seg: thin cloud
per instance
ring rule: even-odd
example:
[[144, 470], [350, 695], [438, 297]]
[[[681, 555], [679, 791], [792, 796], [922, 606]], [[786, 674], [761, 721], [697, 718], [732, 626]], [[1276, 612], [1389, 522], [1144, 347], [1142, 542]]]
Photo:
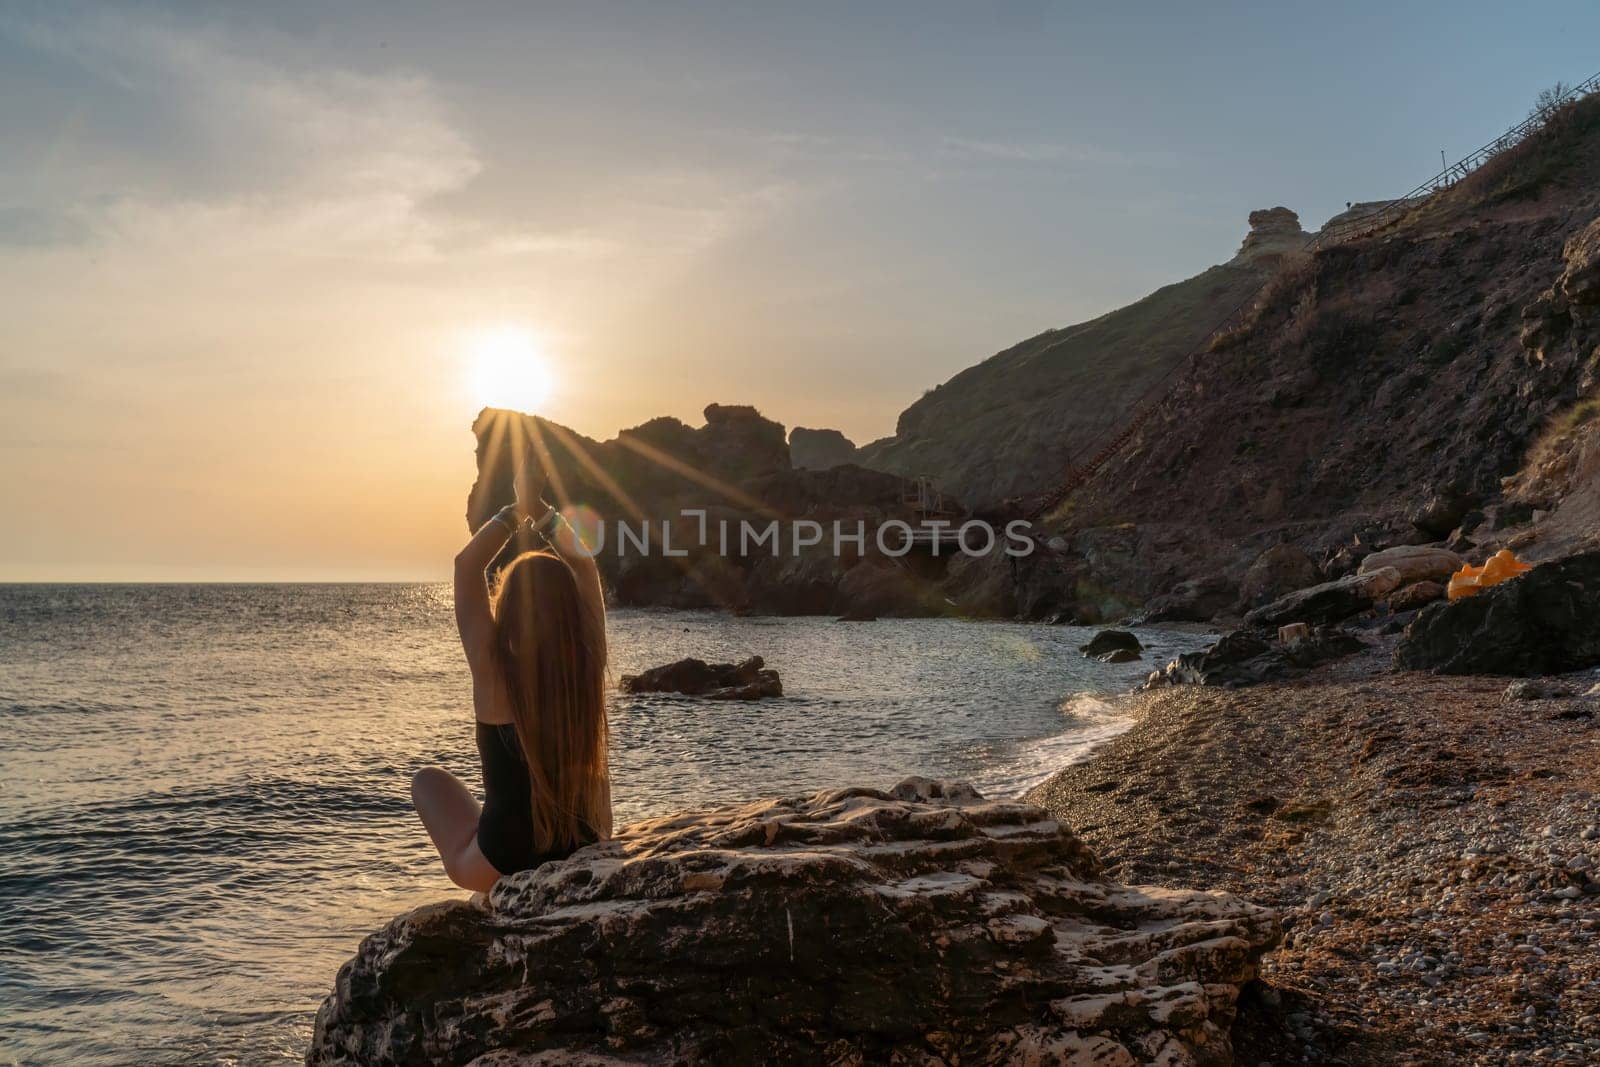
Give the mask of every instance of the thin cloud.
[[1039, 164], [1064, 162], [1109, 165], [1129, 165], [1136, 161], [1122, 152], [1089, 144], [1040, 141], [1013, 141], [982, 139], [945, 135], [940, 142], [941, 151], [951, 155], [1010, 162]]

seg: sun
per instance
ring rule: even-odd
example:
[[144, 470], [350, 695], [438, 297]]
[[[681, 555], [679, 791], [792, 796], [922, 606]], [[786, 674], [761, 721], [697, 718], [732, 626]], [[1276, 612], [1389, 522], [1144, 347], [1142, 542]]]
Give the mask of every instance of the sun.
[[553, 386], [552, 375], [543, 344], [529, 329], [511, 325], [480, 328], [469, 335], [465, 344], [466, 366], [466, 387], [472, 401], [477, 407], [497, 407], [534, 414], [548, 402]]

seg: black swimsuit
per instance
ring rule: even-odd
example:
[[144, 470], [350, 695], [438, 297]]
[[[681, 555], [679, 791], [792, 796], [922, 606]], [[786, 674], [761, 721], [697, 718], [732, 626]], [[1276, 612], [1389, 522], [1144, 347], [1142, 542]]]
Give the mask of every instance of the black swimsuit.
[[[529, 777], [513, 724], [490, 725], [479, 721], [476, 726], [476, 740], [481, 762], [485, 797], [477, 832], [479, 848], [494, 868], [503, 875], [534, 868], [547, 861], [565, 858], [576, 848], [541, 853], [534, 849]], [[585, 845], [599, 838], [585, 822], [582, 827]]]

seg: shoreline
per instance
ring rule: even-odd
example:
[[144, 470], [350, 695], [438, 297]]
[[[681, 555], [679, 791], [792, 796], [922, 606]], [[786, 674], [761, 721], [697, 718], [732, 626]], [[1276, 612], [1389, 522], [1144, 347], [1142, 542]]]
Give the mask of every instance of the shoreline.
[[[1138, 721], [1141, 704], [1139, 691], [1101, 692], [1082, 691], [1064, 697], [1058, 710], [1064, 717], [1075, 714], [1068, 707], [1074, 703], [1090, 701], [1105, 705], [1106, 712], [1095, 715], [1100, 724], [1079, 723], [1054, 734], [1023, 743], [1032, 755], [1029, 771], [1015, 775], [1017, 787], [1006, 785], [1004, 794], [994, 798], [1020, 800], [1068, 769], [1092, 761], [1104, 747], [1134, 727]], [[1068, 754], [1057, 756], [1053, 754], [1056, 748], [1070, 749]]]
[[1119, 881], [1233, 891], [1248, 900], [1284, 909], [1288, 938], [1262, 961], [1263, 985], [1243, 1002], [1236, 1037], [1239, 1061], [1372, 1064], [1592, 1062], [1600, 1056], [1600, 921], [1594, 909], [1600, 883], [1600, 730], [1592, 698], [1505, 700], [1508, 679], [1397, 673], [1388, 668], [1388, 640], [1364, 653], [1291, 682], [1231, 690], [1179, 686], [1137, 695], [1132, 726], [1026, 794], [1079, 835]]

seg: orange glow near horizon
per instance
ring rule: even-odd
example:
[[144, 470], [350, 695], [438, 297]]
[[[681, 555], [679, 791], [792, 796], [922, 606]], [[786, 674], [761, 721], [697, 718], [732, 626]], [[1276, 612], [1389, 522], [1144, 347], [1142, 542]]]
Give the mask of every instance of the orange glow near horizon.
[[545, 346], [540, 338], [530, 330], [516, 325], [502, 325], [480, 329], [470, 334], [465, 342], [466, 388], [473, 404], [478, 407], [496, 407], [527, 413], [539, 413], [549, 401], [554, 387], [553, 375]]

